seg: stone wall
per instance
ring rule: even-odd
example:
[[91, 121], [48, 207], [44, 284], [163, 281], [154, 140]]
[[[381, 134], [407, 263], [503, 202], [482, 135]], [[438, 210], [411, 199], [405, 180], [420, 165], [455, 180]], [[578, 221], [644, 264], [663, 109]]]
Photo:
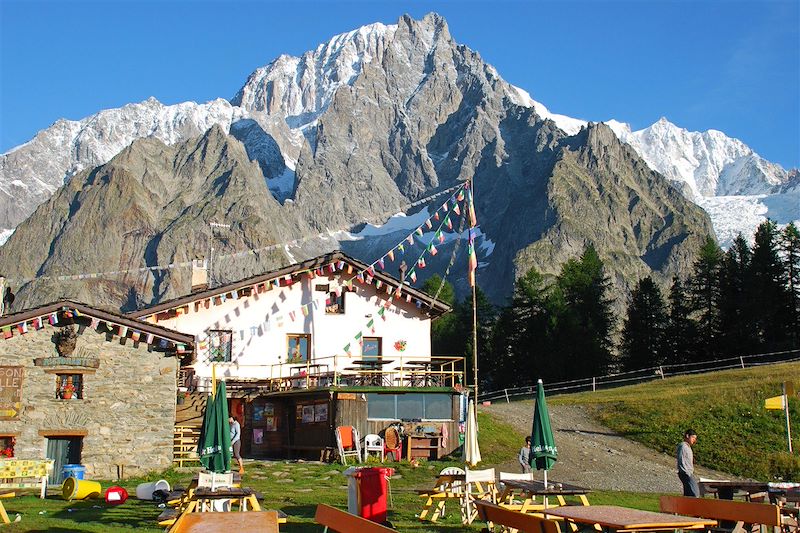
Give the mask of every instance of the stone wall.
[[[149, 351], [146, 343], [135, 344], [129, 337], [122, 345], [118, 336], [107, 340], [106, 333], [99, 333], [88, 327], [75, 328], [79, 333], [74, 357], [99, 358], [98, 368], [35, 365], [34, 359], [58, 357], [52, 338], [59, 327], [47, 326], [42, 329], [0, 340], [0, 366], [22, 366], [24, 374], [22, 385], [21, 412], [16, 420], [0, 420], [0, 434], [16, 434], [15, 456], [22, 459], [46, 457], [47, 435], [73, 435], [84, 436], [80, 462], [87, 467], [87, 477], [99, 479], [116, 479], [116, 463], [125, 463], [125, 476], [169, 468], [173, 458], [173, 438], [176, 397], [176, 359], [155, 351]], [[84, 373], [83, 399], [58, 399], [56, 393], [56, 373]], [[59, 362], [49, 358], [47, 363]]]

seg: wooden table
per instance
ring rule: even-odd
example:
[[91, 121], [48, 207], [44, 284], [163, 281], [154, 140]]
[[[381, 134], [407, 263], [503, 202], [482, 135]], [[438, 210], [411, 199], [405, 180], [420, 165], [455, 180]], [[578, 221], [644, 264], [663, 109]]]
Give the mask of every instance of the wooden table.
[[217, 513], [190, 513], [182, 515], [171, 530], [171, 533], [205, 533], [225, 531], [257, 531], [265, 533], [279, 533], [278, 516], [277, 511], [260, 511], [258, 512], [236, 513], [223, 512]]
[[767, 493], [769, 487], [767, 483], [747, 481], [700, 481], [699, 484], [704, 492], [715, 493], [719, 499], [723, 499], [732, 500], [737, 493], [742, 494], [749, 502], [751, 495], [759, 493]]
[[[434, 364], [441, 368], [441, 362], [435, 362], [428, 360], [412, 360], [407, 362], [407, 364], [421, 370], [422, 376], [421, 385], [425, 387], [441, 385], [442, 374], [432, 375]], [[412, 371], [412, 376], [416, 372]]]
[[600, 525], [604, 531], [612, 532], [621, 531], [668, 531], [676, 529], [703, 529], [717, 525], [717, 521], [700, 518], [647, 511], [611, 505], [593, 505], [589, 506], [565, 506], [548, 510], [547, 515], [559, 517], [576, 524], [592, 527], [596, 524]]
[[[512, 480], [503, 480], [504, 487], [499, 499], [500, 504], [504, 507], [522, 512], [535, 511], [547, 509], [547, 497], [555, 497], [561, 507], [566, 504], [565, 496], [576, 496], [583, 506], [588, 506], [589, 502], [586, 496], [591, 490], [586, 488], [568, 484], [548, 482], [547, 489], [542, 481]], [[521, 504], [512, 503], [515, 491], [521, 493], [524, 498]], [[545, 498], [542, 504], [538, 504], [534, 501], [537, 496], [541, 496]]]
[[380, 372], [383, 366], [393, 363], [395, 361], [380, 358], [378, 359], [356, 359], [349, 362], [354, 366], [343, 369], [346, 370], [353, 370], [361, 372], [369, 372], [366, 376], [361, 376], [361, 384], [366, 385], [375, 385], [379, 386], [383, 384], [383, 374]]

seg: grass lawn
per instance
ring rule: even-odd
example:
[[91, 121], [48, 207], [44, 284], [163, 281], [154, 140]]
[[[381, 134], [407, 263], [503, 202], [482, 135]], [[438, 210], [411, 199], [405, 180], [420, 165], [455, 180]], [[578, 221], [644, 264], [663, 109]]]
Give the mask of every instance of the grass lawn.
[[[674, 377], [628, 387], [547, 398], [554, 404], [587, 404], [593, 406], [597, 418], [605, 425], [630, 438], [659, 451], [671, 454], [685, 429], [692, 426], [700, 435], [695, 448], [695, 459], [698, 464], [732, 474], [767, 481], [775, 479], [800, 481], [800, 457], [788, 455], [783, 411], [764, 410], [764, 398], [780, 395], [782, 381], [793, 382], [796, 390], [800, 390], [800, 362], [743, 369], [729, 370], [698, 375]], [[800, 422], [800, 402], [795, 398], [790, 400], [790, 421]], [[796, 429], [793, 433], [793, 447], [796, 451], [800, 445], [800, 434]]]
[[[323, 528], [314, 522], [313, 517], [317, 503], [326, 503], [346, 510], [347, 503], [347, 478], [341, 474], [345, 466], [309, 463], [268, 462], [248, 465], [243, 484], [256, 489], [264, 495], [264, 508], [283, 510], [289, 517], [289, 522], [281, 527], [282, 532], [320, 532]], [[18, 523], [3, 527], [3, 531], [102, 532], [115, 531], [164, 531], [156, 525], [156, 518], [162, 510], [153, 503], [130, 499], [120, 506], [107, 506], [103, 500], [95, 500], [67, 502], [54, 495], [43, 501], [32, 495], [3, 501], [11, 519], [19, 512], [24, 518]], [[445, 519], [434, 524], [419, 521], [415, 516], [421, 508], [421, 501], [413, 489], [428, 487], [441, 468], [460, 463], [436, 461], [413, 468], [406, 463], [394, 464], [397, 474], [391, 483], [393, 502], [389, 512], [389, 520], [397, 530], [415, 532], [438, 532], [479, 531], [485, 524], [477, 522], [468, 527], [462, 526], [457, 509], [451, 506]], [[589, 497], [593, 504], [612, 503], [652, 510], [658, 509], [658, 495], [609, 492], [597, 492]], [[162, 476], [171, 482], [186, 486], [193, 473], [169, 471]], [[135, 486], [146, 479], [137, 479], [121, 483], [129, 493], [135, 493]], [[102, 482], [103, 488], [107, 488], [112, 483]], [[150, 482], [158, 477], [149, 477]]]

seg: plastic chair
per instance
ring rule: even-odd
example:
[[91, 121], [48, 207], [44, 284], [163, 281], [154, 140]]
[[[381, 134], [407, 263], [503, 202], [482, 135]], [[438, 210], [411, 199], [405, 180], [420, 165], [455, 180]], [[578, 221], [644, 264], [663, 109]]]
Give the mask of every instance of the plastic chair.
[[359, 435], [357, 429], [352, 426], [340, 426], [336, 428], [336, 438], [339, 455], [342, 464], [346, 465], [346, 457], [356, 457], [357, 462], [362, 462], [361, 448]]
[[376, 452], [379, 454], [381, 462], [385, 461], [384, 460], [384, 441], [379, 435], [373, 434], [369, 434], [365, 436], [364, 443], [364, 459], [366, 460], [370, 452]]
[[395, 427], [391, 426], [384, 431], [384, 457], [390, 453], [392, 453], [394, 461], [400, 461], [402, 458], [402, 439], [398, 431]]

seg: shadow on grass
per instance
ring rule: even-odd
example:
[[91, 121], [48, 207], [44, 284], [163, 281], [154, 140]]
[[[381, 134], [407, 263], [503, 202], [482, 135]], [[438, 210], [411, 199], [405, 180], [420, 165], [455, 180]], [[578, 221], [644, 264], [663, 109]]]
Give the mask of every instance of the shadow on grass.
[[96, 524], [102, 524], [107, 527], [119, 526], [134, 528], [150, 525], [157, 527], [156, 519], [161, 511], [150, 502], [140, 502], [136, 500], [130, 500], [123, 504], [111, 506], [107, 504], [102, 500], [73, 501], [68, 506], [50, 514], [51, 518], [76, 522], [92, 522]]

